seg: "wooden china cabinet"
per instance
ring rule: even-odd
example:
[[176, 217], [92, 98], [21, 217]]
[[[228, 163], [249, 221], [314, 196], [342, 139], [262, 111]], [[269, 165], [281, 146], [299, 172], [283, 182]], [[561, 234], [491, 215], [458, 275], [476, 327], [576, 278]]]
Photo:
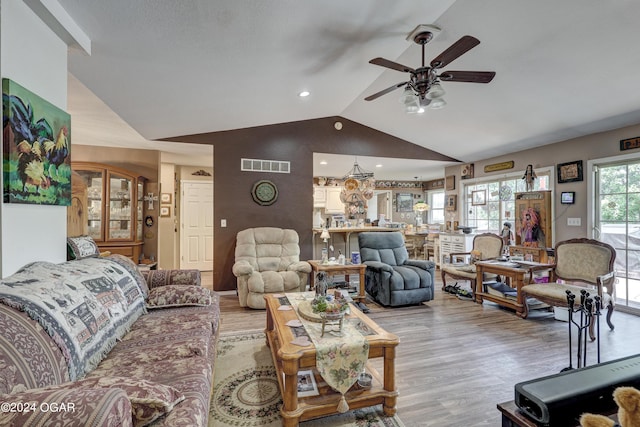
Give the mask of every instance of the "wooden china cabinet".
[[145, 178], [131, 171], [105, 164], [89, 162], [72, 162], [72, 169], [74, 173], [74, 180], [81, 180], [81, 183], [74, 182], [74, 201], [85, 208], [83, 214], [87, 223], [86, 233], [96, 241], [100, 250], [127, 256], [138, 264], [143, 247], [144, 192]]

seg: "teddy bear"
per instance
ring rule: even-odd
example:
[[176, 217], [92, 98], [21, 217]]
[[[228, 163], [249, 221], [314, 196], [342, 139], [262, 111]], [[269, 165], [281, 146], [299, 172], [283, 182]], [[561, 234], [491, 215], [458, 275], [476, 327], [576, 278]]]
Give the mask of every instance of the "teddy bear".
[[580, 421], [580, 427], [640, 427], [640, 391], [632, 387], [619, 387], [614, 390], [613, 395], [614, 400], [618, 406], [618, 422], [604, 416], [586, 413], [581, 416]]

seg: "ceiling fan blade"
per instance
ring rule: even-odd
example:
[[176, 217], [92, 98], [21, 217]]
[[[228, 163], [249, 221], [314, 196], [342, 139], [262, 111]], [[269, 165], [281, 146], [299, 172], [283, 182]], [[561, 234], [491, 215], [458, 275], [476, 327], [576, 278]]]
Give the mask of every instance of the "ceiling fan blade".
[[394, 90], [407, 84], [407, 82], [402, 82], [397, 84], [396, 84], [376, 93], [369, 96], [365, 98], [366, 101], [370, 101], [376, 99], [381, 96], [393, 91]]
[[412, 72], [416, 71], [412, 68], [392, 61], [379, 57], [373, 59], [368, 62], [372, 64], [381, 66], [395, 70], [403, 72]]
[[483, 71], [447, 71], [442, 73], [437, 77], [442, 81], [462, 82], [483, 83], [490, 83], [496, 74], [496, 73], [492, 71], [491, 72]]
[[432, 60], [430, 64], [433, 69], [441, 68], [447, 65], [471, 49], [480, 44], [479, 40], [473, 36], [465, 35], [443, 52], [439, 56]]

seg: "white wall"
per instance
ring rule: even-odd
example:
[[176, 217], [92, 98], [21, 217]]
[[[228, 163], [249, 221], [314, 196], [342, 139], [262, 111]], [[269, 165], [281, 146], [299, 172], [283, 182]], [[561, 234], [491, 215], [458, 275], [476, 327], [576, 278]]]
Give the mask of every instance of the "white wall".
[[[9, 78], [60, 108], [67, 109], [67, 45], [41, 21], [23, 1], [15, 0], [0, 0], [0, 73], [3, 78]], [[0, 253], [1, 257], [0, 276], [6, 277], [28, 262], [39, 260], [54, 262], [66, 261], [66, 206], [53, 206], [10, 204], [3, 203], [0, 210], [1, 234]]]

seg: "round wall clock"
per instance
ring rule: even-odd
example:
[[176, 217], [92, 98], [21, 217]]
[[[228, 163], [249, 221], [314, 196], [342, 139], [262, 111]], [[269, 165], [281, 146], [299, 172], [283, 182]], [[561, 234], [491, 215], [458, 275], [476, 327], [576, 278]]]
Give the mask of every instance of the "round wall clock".
[[278, 191], [276, 185], [272, 182], [268, 180], [260, 180], [254, 184], [251, 193], [253, 198], [255, 202], [263, 206], [267, 206], [273, 204], [277, 199], [278, 195]]

